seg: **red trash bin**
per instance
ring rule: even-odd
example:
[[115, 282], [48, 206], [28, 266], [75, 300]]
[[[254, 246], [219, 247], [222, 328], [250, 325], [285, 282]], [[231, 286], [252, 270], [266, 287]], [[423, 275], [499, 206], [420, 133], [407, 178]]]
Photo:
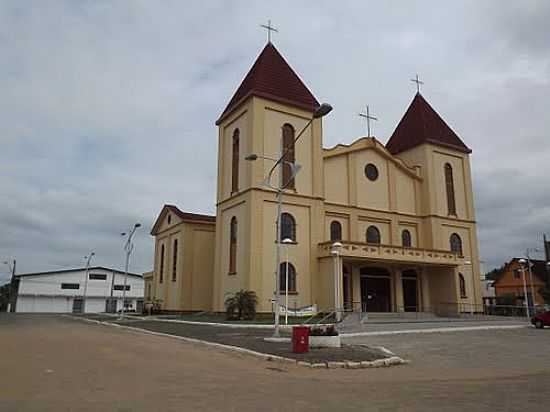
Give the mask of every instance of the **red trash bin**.
[[294, 326], [292, 330], [292, 348], [294, 353], [305, 353], [309, 351], [309, 327], [305, 326]]

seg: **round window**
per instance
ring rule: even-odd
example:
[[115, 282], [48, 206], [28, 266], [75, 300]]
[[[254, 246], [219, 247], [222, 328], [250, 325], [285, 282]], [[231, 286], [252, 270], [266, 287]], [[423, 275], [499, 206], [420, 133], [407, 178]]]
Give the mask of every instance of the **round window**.
[[365, 166], [365, 174], [368, 179], [372, 181], [374, 181], [378, 178], [379, 174], [377, 167], [374, 164], [370, 163]]

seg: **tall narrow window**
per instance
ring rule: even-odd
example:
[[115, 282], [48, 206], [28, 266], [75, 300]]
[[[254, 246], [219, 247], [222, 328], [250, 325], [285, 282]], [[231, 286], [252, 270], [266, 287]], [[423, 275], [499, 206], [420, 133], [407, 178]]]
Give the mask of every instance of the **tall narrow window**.
[[459, 274], [459, 282], [460, 292], [461, 298], [465, 298], [467, 297], [466, 290], [466, 285], [464, 276], [460, 273]]
[[375, 226], [369, 226], [366, 233], [366, 239], [367, 243], [372, 243], [377, 244], [381, 243], [381, 238], [380, 233], [377, 227]]
[[161, 283], [163, 282], [164, 266], [164, 261], [165, 249], [164, 245], [165, 244], [161, 245], [160, 259], [159, 278], [159, 282]]
[[462, 241], [459, 235], [455, 233], [453, 233], [450, 237], [450, 248], [452, 252], [457, 252], [460, 256], [464, 256], [463, 255]]
[[294, 164], [295, 160], [295, 146], [294, 142], [295, 136], [295, 131], [293, 127], [289, 124], [285, 124], [282, 129], [282, 133], [283, 153], [285, 153], [283, 166], [283, 170], [282, 185], [286, 188], [291, 189], [295, 189], [295, 180], [292, 176], [292, 168], [290, 163]]
[[239, 181], [239, 136], [240, 134], [239, 129], [235, 129], [233, 134], [232, 153], [232, 188], [231, 192], [233, 193], [238, 191]]
[[455, 197], [454, 188], [453, 173], [451, 165], [447, 162], [444, 167], [445, 173], [445, 179], [447, 199], [448, 209], [448, 215], [456, 215], [456, 210]]
[[289, 239], [296, 242], [296, 225], [295, 220], [291, 214], [287, 213], [281, 213], [281, 239], [278, 240], [281, 241], [285, 239]]
[[174, 240], [173, 249], [173, 256], [172, 275], [172, 281], [176, 281], [177, 268], [177, 264], [178, 244], [178, 240], [176, 239]]
[[340, 222], [336, 221], [332, 221], [330, 225], [330, 240], [333, 242], [337, 241], [342, 240], [342, 227]]
[[229, 272], [231, 274], [235, 274], [236, 272], [237, 237], [238, 225], [236, 217], [232, 217], [230, 225], [230, 241]]
[[296, 272], [295, 268], [291, 263], [287, 262], [282, 262], [280, 265], [280, 280], [279, 284], [280, 288], [280, 292], [286, 292], [286, 287], [287, 271], [288, 269], [288, 291], [296, 294]]
[[402, 246], [405, 247], [412, 247], [412, 241], [411, 234], [409, 230], [406, 229], [402, 231]]

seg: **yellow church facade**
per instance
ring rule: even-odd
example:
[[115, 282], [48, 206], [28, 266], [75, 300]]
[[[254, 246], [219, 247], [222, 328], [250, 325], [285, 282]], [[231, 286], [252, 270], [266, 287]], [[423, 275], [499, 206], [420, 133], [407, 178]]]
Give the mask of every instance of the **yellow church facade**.
[[[320, 104], [272, 44], [268, 43], [218, 119], [218, 175], [216, 216], [190, 214], [168, 204], [163, 208], [151, 232], [155, 239], [155, 261], [153, 273], [146, 283], [146, 290], [167, 311], [223, 311], [225, 298], [240, 289], [253, 290], [258, 296], [258, 312], [271, 312], [279, 273], [279, 286], [291, 309], [315, 305], [319, 311], [350, 310], [373, 312], [420, 311], [446, 313], [481, 310], [480, 270], [470, 166], [470, 150], [420, 94], [416, 95], [386, 145], [372, 137], [362, 137], [351, 144], [323, 148], [322, 118], [311, 119]], [[281, 153], [285, 153], [283, 164], [273, 170], [271, 182], [284, 182], [280, 240], [277, 231], [277, 193], [265, 182]], [[278, 271], [276, 250], [279, 245], [281, 251]], [[297, 174], [292, 174], [294, 165], [301, 166]]]

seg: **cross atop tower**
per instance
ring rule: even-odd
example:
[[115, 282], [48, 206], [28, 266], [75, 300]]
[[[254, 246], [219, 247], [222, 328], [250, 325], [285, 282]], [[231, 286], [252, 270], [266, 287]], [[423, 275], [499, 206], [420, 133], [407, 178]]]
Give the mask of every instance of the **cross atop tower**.
[[271, 32], [278, 32], [278, 30], [272, 26], [271, 25], [271, 20], [268, 20], [268, 24], [266, 25], [263, 24], [259, 26], [266, 29], [268, 34], [268, 43], [271, 43]]
[[409, 79], [413, 82], [416, 83], [417, 89], [417, 93], [421, 92], [420, 91], [420, 87], [421, 83], [423, 86], [424, 82], [419, 80], [419, 77], [417, 73], [415, 79]]
[[378, 119], [375, 117], [370, 115], [369, 108], [369, 107], [370, 106], [366, 105], [366, 112], [364, 113], [359, 113], [358, 115], [366, 119], [367, 129], [367, 137], [371, 137], [370, 128], [370, 121], [373, 120], [377, 121]]

